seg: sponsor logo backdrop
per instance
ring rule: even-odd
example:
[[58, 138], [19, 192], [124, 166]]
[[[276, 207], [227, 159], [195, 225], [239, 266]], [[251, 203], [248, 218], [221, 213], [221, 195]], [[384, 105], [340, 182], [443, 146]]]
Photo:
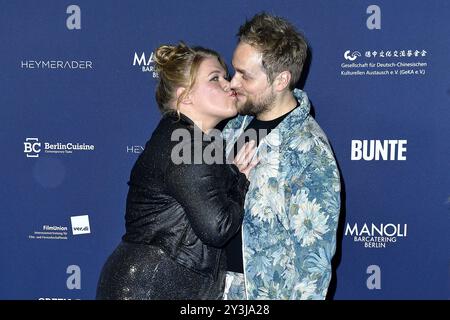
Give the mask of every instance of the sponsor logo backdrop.
[[306, 0], [278, 1], [130, 1], [19, 1], [1, 1], [0, 20], [0, 63], [2, 175], [0, 229], [0, 299], [93, 299], [100, 269], [124, 233], [124, 213], [128, 179], [131, 167], [160, 119], [153, 93], [158, 75], [154, 72], [153, 51], [158, 45], [183, 40], [189, 44], [201, 45], [218, 50], [229, 63], [236, 43], [235, 35], [240, 24], [262, 10], [285, 17], [305, 33], [310, 45], [310, 57], [299, 87], [305, 89], [312, 102], [316, 119], [328, 135], [341, 170], [344, 189], [338, 246], [334, 265], [336, 269], [330, 288], [330, 299], [447, 299], [449, 249], [450, 171], [450, 88], [449, 63], [450, 3], [444, 0], [372, 1], [361, 0], [313, 1]]

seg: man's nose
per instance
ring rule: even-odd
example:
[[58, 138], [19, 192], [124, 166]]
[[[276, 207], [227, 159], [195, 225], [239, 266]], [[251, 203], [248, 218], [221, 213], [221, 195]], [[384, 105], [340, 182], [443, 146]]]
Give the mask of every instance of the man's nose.
[[237, 73], [236, 72], [230, 82], [231, 89], [235, 90], [236, 89], [240, 87], [240, 85], [241, 85], [239, 80], [238, 79]]

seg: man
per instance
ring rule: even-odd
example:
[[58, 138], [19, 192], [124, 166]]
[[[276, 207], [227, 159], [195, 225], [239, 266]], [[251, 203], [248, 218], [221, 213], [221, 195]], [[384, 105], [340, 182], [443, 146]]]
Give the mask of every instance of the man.
[[[232, 63], [236, 72], [231, 81], [231, 87], [236, 91], [239, 116], [226, 124], [223, 134], [227, 142], [227, 153], [230, 160], [248, 136], [258, 144], [257, 158], [259, 162], [250, 175], [250, 184], [245, 203], [245, 213], [242, 228], [242, 243], [239, 235], [226, 247], [230, 265], [224, 299], [325, 299], [331, 277], [331, 260], [335, 252], [337, 227], [340, 208], [340, 177], [334, 157], [326, 136], [313, 118], [309, 115], [310, 105], [306, 93], [294, 88], [300, 77], [307, 52], [306, 42], [290, 23], [281, 18], [262, 13], [255, 16], [239, 28], [239, 41], [234, 53]], [[241, 170], [250, 164], [252, 159], [233, 159]]]

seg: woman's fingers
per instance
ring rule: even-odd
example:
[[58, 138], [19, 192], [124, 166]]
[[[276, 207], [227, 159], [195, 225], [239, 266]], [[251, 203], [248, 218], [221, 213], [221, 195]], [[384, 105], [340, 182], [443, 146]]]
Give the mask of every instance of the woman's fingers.
[[245, 169], [245, 168], [250, 162], [252, 158], [256, 151], [255, 141], [251, 140], [250, 142], [244, 144], [244, 145], [237, 154], [233, 162], [241, 169], [241, 168]]
[[239, 167], [241, 165], [244, 152], [247, 146], [247, 143], [245, 143], [243, 147], [239, 150], [235, 157], [233, 161], [233, 163]]
[[243, 154], [247, 145], [247, 142], [239, 151], [236, 155], [233, 161], [234, 164], [239, 167], [241, 165], [242, 161]]
[[259, 160], [256, 156], [247, 166], [245, 169], [241, 171], [242, 173], [246, 175], [247, 179], [249, 179], [250, 171], [258, 164]]
[[251, 141], [245, 144], [237, 154], [233, 163], [238, 167], [239, 171], [245, 174], [247, 178], [249, 178], [249, 174], [251, 169], [252, 169], [258, 164], [259, 160], [255, 155], [256, 153], [256, 145], [255, 141], [251, 140]]
[[249, 143], [248, 147], [244, 155], [243, 163], [246, 165], [249, 165], [254, 156], [256, 152], [256, 148], [255, 143], [252, 139]]

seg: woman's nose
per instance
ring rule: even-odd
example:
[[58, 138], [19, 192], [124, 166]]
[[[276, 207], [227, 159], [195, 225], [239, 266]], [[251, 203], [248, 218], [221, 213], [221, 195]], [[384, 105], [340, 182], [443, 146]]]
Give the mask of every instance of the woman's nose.
[[229, 91], [231, 89], [230, 82], [228, 80], [224, 79], [222, 82], [222, 87], [225, 92]]

